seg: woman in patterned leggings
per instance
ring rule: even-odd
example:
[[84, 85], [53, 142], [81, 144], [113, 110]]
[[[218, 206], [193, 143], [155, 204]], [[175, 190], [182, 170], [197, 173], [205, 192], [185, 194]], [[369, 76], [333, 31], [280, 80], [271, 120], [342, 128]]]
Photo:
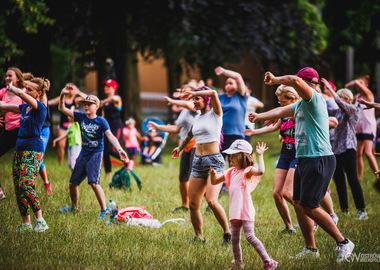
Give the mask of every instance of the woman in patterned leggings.
[[21, 114], [20, 124], [13, 161], [12, 171], [16, 197], [23, 224], [16, 229], [16, 231], [28, 231], [32, 230], [30, 214], [30, 208], [35, 213], [36, 221], [34, 230], [37, 232], [42, 232], [49, 228], [43, 218], [40, 203], [36, 192], [34, 188], [34, 183], [39, 171], [44, 152], [43, 143], [40, 137], [43, 123], [46, 117], [46, 102], [47, 100], [45, 91], [49, 90], [50, 82], [46, 79], [34, 78], [26, 83], [26, 92], [12, 85], [8, 85], [8, 90], [21, 98], [26, 103], [21, 105], [7, 104], [0, 101], [0, 109]]

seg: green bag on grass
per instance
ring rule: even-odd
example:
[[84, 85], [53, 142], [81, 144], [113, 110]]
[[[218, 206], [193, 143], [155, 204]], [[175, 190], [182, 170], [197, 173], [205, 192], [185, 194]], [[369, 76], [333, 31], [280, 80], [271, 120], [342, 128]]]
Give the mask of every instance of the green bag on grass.
[[108, 185], [111, 187], [118, 188], [130, 189], [131, 184], [130, 181], [130, 177], [129, 172], [131, 173], [135, 180], [140, 190], [141, 190], [142, 186], [141, 187], [141, 182], [137, 175], [131, 170], [126, 166], [120, 169], [121, 170], [116, 171], [112, 178], [112, 182]]

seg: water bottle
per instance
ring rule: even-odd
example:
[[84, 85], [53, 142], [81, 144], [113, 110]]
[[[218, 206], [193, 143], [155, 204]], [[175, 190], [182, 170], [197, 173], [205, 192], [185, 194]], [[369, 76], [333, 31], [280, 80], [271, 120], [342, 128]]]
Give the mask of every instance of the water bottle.
[[[109, 202], [107, 208], [107, 212], [106, 223], [107, 225], [111, 225], [113, 224], [113, 220], [114, 218], [117, 213], [117, 209], [116, 202], [111, 198], [110, 197]], [[116, 214], [115, 213], [116, 210]]]

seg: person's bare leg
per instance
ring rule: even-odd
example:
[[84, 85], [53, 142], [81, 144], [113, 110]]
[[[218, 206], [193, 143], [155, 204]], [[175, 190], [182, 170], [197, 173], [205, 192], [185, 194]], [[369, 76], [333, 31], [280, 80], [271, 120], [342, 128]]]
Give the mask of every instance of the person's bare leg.
[[299, 205], [299, 201], [297, 200], [298, 201], [294, 201], [294, 206], [299, 224], [299, 226], [301, 229], [304, 239], [306, 248], [316, 248], [316, 246], [314, 236], [314, 221], [305, 214], [303, 207]]
[[45, 185], [49, 184], [47, 173], [46, 168], [45, 166], [44, 168], [39, 170], [39, 174], [44, 182]]
[[363, 174], [364, 167], [363, 160], [364, 142], [359, 140], [357, 142], [357, 153], [356, 151], [357, 157], [357, 170], [358, 178], [362, 178]]
[[276, 169], [275, 172], [274, 178], [273, 197], [278, 211], [285, 225], [289, 228], [293, 228], [289, 211], [287, 204], [283, 196], [283, 189], [284, 185], [287, 175], [288, 171], [286, 170], [280, 169]]
[[[60, 140], [57, 145], [57, 152], [59, 165], [62, 165], [64, 162], [65, 151], [66, 143], [67, 139], [65, 138], [61, 140]], [[58, 129], [58, 137], [63, 136], [61, 135], [66, 134], [66, 131], [64, 130]]]
[[202, 216], [200, 210], [202, 199], [205, 193], [206, 189], [206, 180], [202, 178], [196, 178], [192, 177], [190, 178], [189, 187], [189, 204], [191, 221], [193, 226], [194, 231], [196, 236], [202, 239], [204, 239], [203, 234], [203, 223]]
[[312, 219], [324, 230], [332, 237], [333, 237], [336, 242], [341, 242], [345, 240], [344, 238], [335, 224], [327, 212], [320, 208], [304, 207], [302, 207], [304, 211], [304, 212], [308, 217]]
[[326, 192], [325, 196], [324, 197], [320, 203], [320, 205], [328, 214], [332, 214], [336, 213], [334, 211], [333, 202], [331, 196], [329, 192]]
[[378, 167], [376, 159], [372, 151], [372, 147], [373, 145], [372, 141], [368, 140], [365, 140], [364, 143], [364, 154], [366, 157], [371, 168], [373, 172], [377, 172], [378, 171]]
[[151, 146], [151, 148], [149, 150], [149, 156], [152, 156], [156, 150], [158, 148], [155, 146]]
[[79, 190], [78, 185], [73, 183], [69, 183], [69, 187], [71, 200], [72, 206], [75, 209], [77, 209], [78, 205], [79, 195]]
[[90, 185], [95, 193], [96, 196], [98, 201], [102, 211], [106, 209], [106, 201], [104, 192], [102, 188], [99, 184], [94, 183], [90, 183]]
[[28, 216], [22, 216], [22, 222], [26, 224], [31, 224], [31, 220], [30, 215], [26, 215]]
[[181, 196], [182, 202], [182, 206], [189, 208], [189, 185], [188, 181], [179, 181], [179, 188]]
[[223, 183], [221, 183], [217, 185], [213, 185], [212, 186], [211, 181], [209, 176], [207, 180], [206, 197], [205, 195], [208, 204], [213, 212], [217, 220], [223, 229], [224, 233], [230, 233], [230, 229], [228, 225], [228, 222], [226, 214], [224, 209], [220, 204], [218, 201], [218, 197]]

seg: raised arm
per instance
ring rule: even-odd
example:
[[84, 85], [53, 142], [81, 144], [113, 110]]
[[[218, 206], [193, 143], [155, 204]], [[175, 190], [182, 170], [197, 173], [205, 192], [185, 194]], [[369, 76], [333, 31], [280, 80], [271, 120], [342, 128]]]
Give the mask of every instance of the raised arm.
[[125, 162], [129, 162], [129, 159], [126, 153], [121, 146], [118, 140], [112, 133], [110, 129], [109, 129], [105, 131], [106, 136], [109, 141], [116, 149], [119, 154], [121, 160]]
[[293, 87], [297, 92], [301, 98], [307, 101], [311, 99], [312, 95], [312, 91], [306, 82], [302, 79], [297, 76], [293, 75], [287, 75], [278, 77], [274, 76], [271, 72], [267, 72], [266, 71], [264, 80], [265, 84], [269, 85], [282, 84]]
[[258, 165], [257, 167], [253, 167], [250, 172], [247, 173], [247, 177], [250, 177], [254, 175], [257, 176], [264, 174], [265, 170], [265, 166], [264, 159], [263, 155], [266, 150], [268, 150], [268, 148], [266, 145], [266, 143], [262, 142], [261, 145], [258, 141], [256, 148], [256, 152], [258, 156]]
[[59, 111], [60, 111], [66, 115], [70, 117], [74, 118], [74, 112], [70, 109], [65, 106], [65, 100], [66, 96], [69, 92], [70, 91], [65, 88], [61, 91], [60, 98], [60, 100], [58, 106]]
[[10, 112], [17, 113], [17, 114], [21, 114], [21, 112], [19, 108], [19, 105], [12, 104], [8, 104], [2, 101], [0, 101], [0, 109], [3, 110]]
[[231, 78], [235, 80], [237, 84], [237, 90], [241, 96], [245, 96], [247, 92], [247, 87], [244, 82], [243, 78], [240, 73], [226, 69], [220, 66], [218, 66], [215, 70], [216, 75], [221, 76], [219, 75], [223, 75], [229, 78]]
[[245, 132], [245, 135], [250, 136], [252, 136], [264, 134], [273, 132], [279, 129], [280, 129], [281, 125], [281, 121], [277, 121], [274, 125], [266, 126], [259, 129], [256, 129], [252, 130], [248, 128]]
[[373, 102], [369, 102], [363, 99], [359, 98], [357, 101], [361, 104], [365, 105], [367, 107], [364, 109], [372, 109], [370, 108], [380, 109], [380, 104], [378, 103]]
[[266, 120], [276, 120], [282, 118], [287, 118], [294, 117], [294, 111], [291, 107], [291, 105], [289, 105], [282, 107], [278, 107], [266, 112], [260, 113], [250, 113], [248, 117], [250, 122], [257, 123], [255, 122]]
[[357, 79], [350, 82], [345, 85], [346, 88], [353, 86], [357, 89], [363, 99], [367, 101], [372, 102], [374, 101], [374, 96], [371, 90], [366, 86], [364, 81], [360, 79]]
[[188, 109], [192, 111], [194, 111], [194, 105], [192, 101], [186, 100], [176, 100], [166, 96], [163, 98], [167, 101], [167, 105], [173, 105]]
[[211, 104], [213, 109], [216, 115], [217, 114], [219, 117], [222, 113], [222, 110], [219, 98], [217, 92], [209, 88], [204, 86], [204, 89], [206, 90], [192, 91], [186, 90], [183, 95], [183, 96], [189, 100], [190, 99], [196, 96], [209, 97], [211, 97]]
[[149, 128], [153, 128], [157, 130], [174, 134], [178, 134], [180, 132], [180, 128], [176, 125], [160, 125], [156, 123], [155, 122], [149, 121], [147, 127]]

